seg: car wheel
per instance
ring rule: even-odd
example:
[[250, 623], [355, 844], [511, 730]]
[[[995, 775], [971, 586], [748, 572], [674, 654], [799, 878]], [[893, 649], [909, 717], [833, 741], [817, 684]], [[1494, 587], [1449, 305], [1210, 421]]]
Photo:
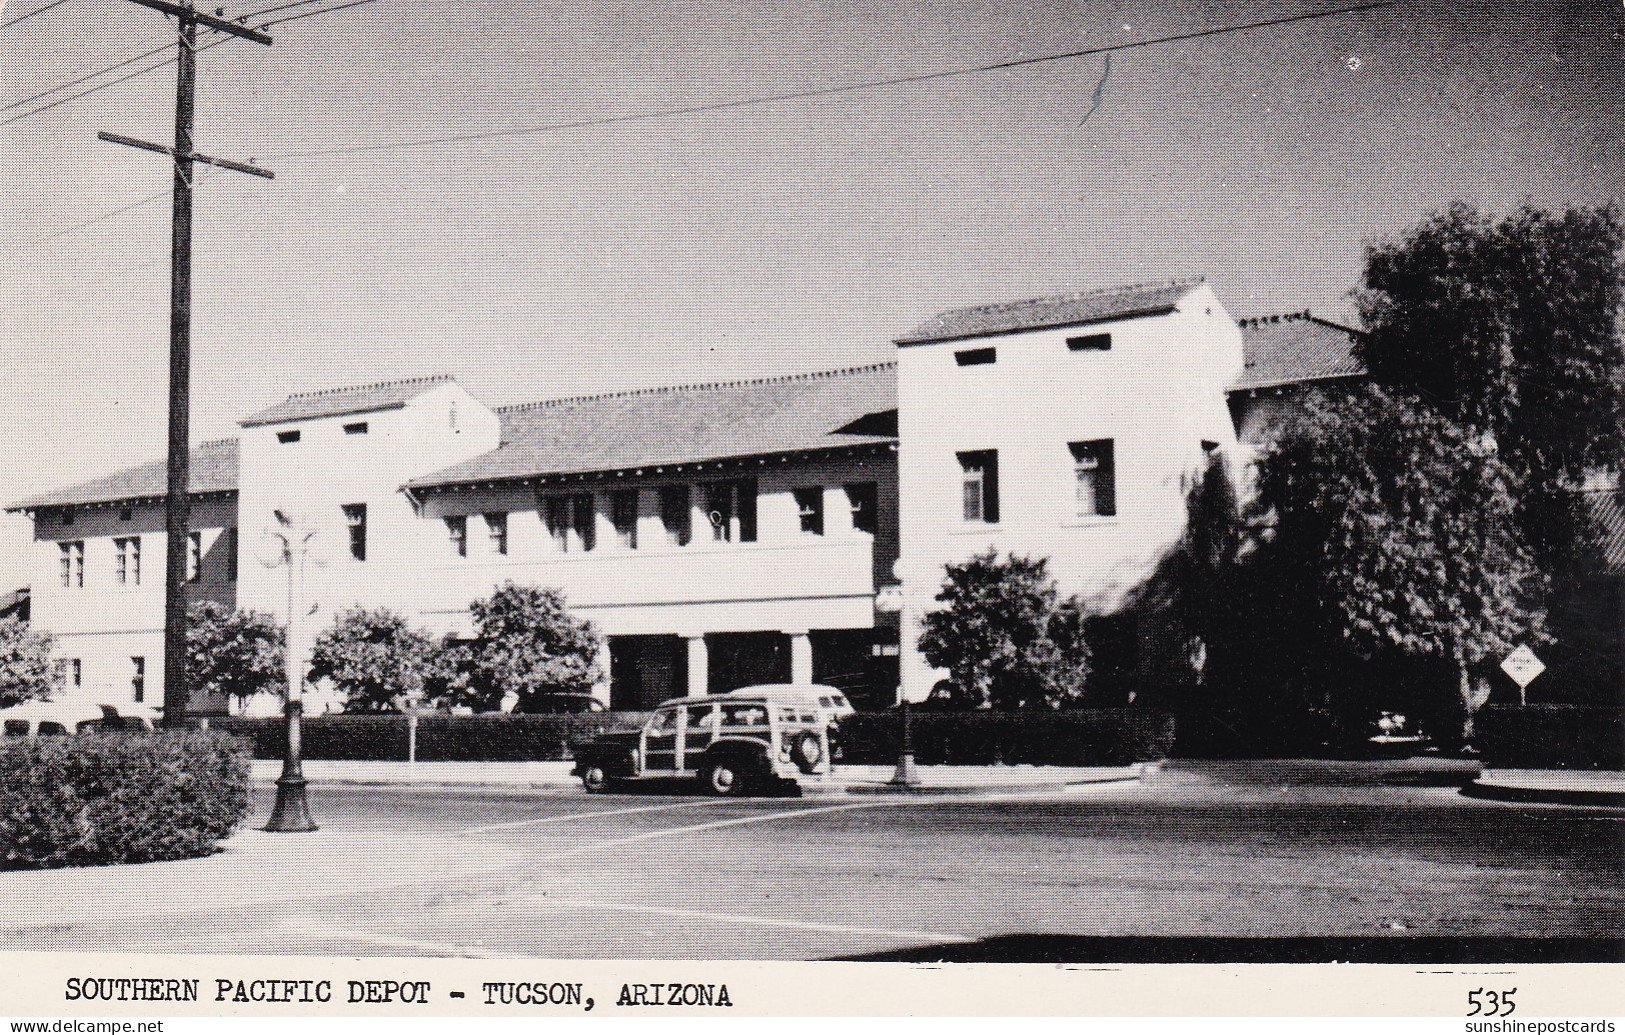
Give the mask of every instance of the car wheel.
[[822, 760], [823, 752], [818, 736], [810, 731], [801, 731], [792, 739], [790, 755], [797, 767], [804, 773], [812, 773]]
[[581, 776], [583, 787], [589, 793], [601, 793], [608, 788], [609, 780], [606, 772], [600, 765], [591, 765], [583, 769]]
[[739, 796], [745, 792], [746, 776], [730, 761], [718, 761], [708, 765], [701, 774], [701, 780], [705, 790], [710, 794], [721, 797]]

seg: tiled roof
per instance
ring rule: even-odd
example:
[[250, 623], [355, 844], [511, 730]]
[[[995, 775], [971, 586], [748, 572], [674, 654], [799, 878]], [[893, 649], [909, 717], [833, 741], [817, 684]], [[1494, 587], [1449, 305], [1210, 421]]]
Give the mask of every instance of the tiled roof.
[[[128, 501], [163, 497], [166, 491], [167, 461], [161, 460], [130, 468], [70, 487], [50, 491], [7, 506], [9, 511], [30, 511], [47, 507]], [[236, 439], [221, 439], [202, 443], [192, 449], [189, 472], [191, 493], [236, 491], [238, 476], [238, 443]]]
[[450, 376], [439, 375], [289, 395], [285, 401], [254, 414], [238, 422], [244, 428], [284, 422], [401, 408], [414, 397], [453, 380]]
[[1260, 388], [1321, 379], [1361, 376], [1366, 372], [1353, 356], [1352, 348], [1357, 334], [1354, 330], [1303, 312], [1239, 319], [1244, 349], [1244, 371], [1231, 391]]
[[633, 469], [718, 459], [769, 455], [844, 446], [895, 442], [897, 391], [894, 365], [889, 363], [827, 372], [570, 398], [499, 408], [503, 442], [496, 450], [411, 482], [411, 487], [429, 487], [550, 475]]
[[1598, 543], [1605, 570], [1608, 574], [1625, 575], [1625, 489], [1587, 491], [1584, 495], [1592, 526], [1598, 537]]
[[1130, 285], [1035, 299], [954, 309], [941, 313], [895, 342], [901, 346], [1096, 323], [1142, 316], [1158, 315], [1172, 311], [1181, 299], [1203, 281], [1197, 278], [1150, 284]]

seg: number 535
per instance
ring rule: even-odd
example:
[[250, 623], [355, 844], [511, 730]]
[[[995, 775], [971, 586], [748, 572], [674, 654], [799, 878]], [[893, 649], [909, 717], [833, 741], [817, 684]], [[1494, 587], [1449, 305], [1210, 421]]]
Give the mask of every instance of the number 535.
[[1488, 990], [1480, 988], [1468, 993], [1467, 997], [1468, 1003], [1472, 1008], [1465, 1016], [1505, 1017], [1511, 1016], [1516, 1008], [1512, 998], [1517, 992], [1516, 988], [1505, 990]]

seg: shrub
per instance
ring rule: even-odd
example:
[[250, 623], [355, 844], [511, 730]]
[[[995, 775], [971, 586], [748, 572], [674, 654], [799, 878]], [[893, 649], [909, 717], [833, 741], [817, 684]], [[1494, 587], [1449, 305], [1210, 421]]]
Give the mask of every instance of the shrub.
[[149, 735], [97, 735], [0, 742], [0, 869], [43, 868], [180, 859], [211, 855], [247, 813], [249, 769], [245, 747], [225, 734], [208, 732], [160, 733]]
[[286, 687], [284, 663], [285, 630], [272, 616], [252, 611], [238, 611], [214, 601], [204, 601], [189, 607], [186, 634], [189, 677], [197, 691], [246, 699], [262, 693], [282, 693]]
[[[974, 765], [1017, 764], [1089, 766], [1116, 765], [1166, 758], [1174, 738], [1173, 714], [1159, 710], [1128, 708], [1088, 708], [1062, 711], [915, 713], [911, 719], [914, 754], [920, 764]], [[841, 725], [842, 762], [849, 764], [886, 764], [896, 761], [901, 744], [901, 714], [895, 712], [863, 713], [848, 717]]]
[[405, 618], [387, 609], [368, 610], [357, 607], [339, 613], [333, 626], [316, 637], [311, 656], [310, 680], [328, 678], [346, 698], [346, 708], [355, 711], [385, 711], [420, 697], [436, 662], [437, 646], [425, 633], [410, 628]]
[[[416, 756], [419, 761], [557, 761], [570, 759], [569, 744], [613, 727], [639, 727], [647, 713], [598, 713], [582, 715], [427, 715], [419, 717]], [[302, 725], [302, 756], [307, 759], [366, 761], [405, 761], [408, 757], [409, 717], [400, 714], [319, 716], [306, 718]], [[257, 758], [280, 759], [285, 751], [285, 721], [280, 718], [212, 718], [210, 726], [250, 740]]]
[[1591, 707], [1544, 704], [1487, 706], [1480, 714], [1476, 740], [1486, 766], [1503, 768], [1625, 769], [1625, 713], [1618, 707]]
[[51, 666], [52, 637], [32, 631], [26, 623], [16, 619], [0, 619], [0, 707], [7, 707], [29, 700], [46, 696], [52, 688], [53, 682]]
[[560, 591], [505, 583], [490, 596], [469, 605], [478, 637], [470, 646], [471, 681], [484, 705], [490, 707], [510, 692], [518, 697], [520, 710], [535, 695], [559, 692], [590, 692], [603, 675], [597, 660], [600, 646], [594, 625], [571, 614]]

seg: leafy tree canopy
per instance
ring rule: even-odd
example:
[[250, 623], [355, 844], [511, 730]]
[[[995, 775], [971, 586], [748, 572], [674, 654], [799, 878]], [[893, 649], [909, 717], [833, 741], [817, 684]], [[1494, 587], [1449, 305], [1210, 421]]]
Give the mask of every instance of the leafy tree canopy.
[[1619, 318], [1625, 295], [1625, 224], [1616, 208], [1577, 208], [1555, 215], [1529, 206], [1497, 222], [1459, 203], [1426, 221], [1401, 239], [1368, 247], [1363, 287], [1355, 295], [1367, 332], [1354, 348], [1375, 381], [1401, 394], [1417, 396], [1455, 422], [1493, 435], [1502, 459], [1526, 482], [1525, 531], [1539, 550], [1561, 552], [1574, 533], [1563, 513], [1548, 510], [1592, 468], [1620, 469], [1625, 463], [1625, 348]]
[[534, 695], [557, 692], [589, 692], [604, 676], [598, 663], [599, 637], [594, 625], [571, 614], [562, 593], [556, 590], [505, 583], [488, 598], [474, 601], [470, 606], [477, 637], [472, 649], [472, 685], [479, 697], [499, 699], [511, 691], [519, 696], [522, 705]]
[[347, 699], [347, 708], [358, 711], [386, 711], [420, 697], [435, 661], [436, 645], [426, 633], [410, 628], [405, 618], [387, 609], [368, 610], [357, 606], [338, 615], [333, 626], [321, 633], [313, 644], [310, 679], [328, 678]]
[[1266, 547], [1271, 579], [1278, 589], [1300, 650], [1334, 653], [1342, 648], [1366, 657], [1389, 653], [1441, 662], [1457, 673], [1461, 708], [1469, 718], [1487, 695], [1486, 669], [1522, 640], [1544, 637], [1543, 582], [1514, 520], [1516, 476], [1496, 452], [1494, 439], [1449, 420], [1416, 401], [1372, 387], [1335, 400], [1316, 394], [1270, 445], [1259, 470], [1260, 501], [1275, 511], [1273, 539]]
[[0, 708], [47, 696], [54, 686], [51, 657], [54, 643], [49, 635], [33, 631], [26, 622], [15, 619], [0, 620]]
[[244, 699], [263, 693], [282, 693], [286, 686], [284, 664], [285, 630], [274, 617], [260, 612], [236, 610], [212, 601], [194, 604], [189, 608], [186, 637], [189, 679], [197, 690]]
[[1056, 707], [1082, 699], [1089, 671], [1090, 654], [1084, 634], [1085, 609], [1075, 600], [1061, 601], [1045, 559], [1013, 556], [1001, 561], [996, 551], [990, 550], [963, 563], [946, 565], [946, 579], [935, 599], [946, 606], [924, 616], [919, 646], [927, 661], [950, 672], [954, 696], [966, 706], [1006, 710], [1033, 707]]

